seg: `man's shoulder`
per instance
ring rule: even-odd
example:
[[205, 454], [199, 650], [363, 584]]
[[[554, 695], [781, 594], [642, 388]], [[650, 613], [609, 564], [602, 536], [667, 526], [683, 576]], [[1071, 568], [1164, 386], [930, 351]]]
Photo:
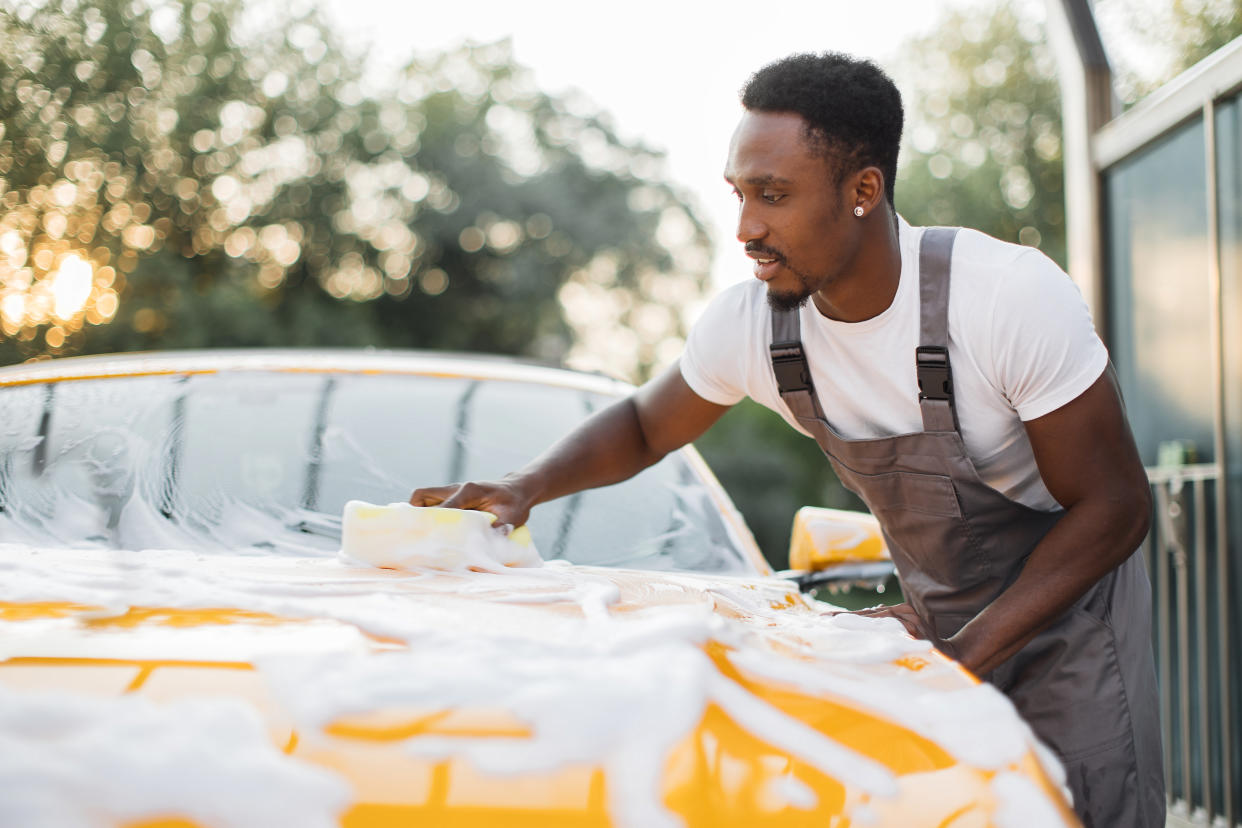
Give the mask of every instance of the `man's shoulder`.
[[693, 349], [731, 347], [764, 335], [766, 314], [765, 286], [755, 279], [730, 285], [717, 292], [694, 321], [687, 346]]
[[736, 320], [741, 317], [754, 318], [767, 312], [766, 287], [763, 283], [755, 279], [751, 279], [729, 285], [715, 294], [710, 301], [703, 315], [719, 317], [724, 316]]
[[695, 322], [689, 335], [680, 362], [682, 376], [694, 392], [703, 398], [721, 405], [731, 405], [748, 395], [754, 395], [755, 378], [762, 375], [758, 359], [761, 352], [760, 344], [766, 335], [764, 285], [756, 280], [729, 285], [717, 293]]
[[1017, 266], [1039, 267], [1044, 263], [1053, 264], [1042, 252], [1035, 248], [1025, 245], [1001, 240], [981, 231], [971, 228], [962, 227], [958, 230], [953, 252], [953, 266], [969, 270], [982, 269], [994, 273], [995, 269]]
[[[973, 228], [956, 227], [956, 237], [953, 248], [951, 271], [954, 289], [950, 294], [955, 305], [967, 300], [972, 305], [1010, 299], [1020, 299], [1032, 290], [1039, 290], [1051, 280], [1056, 282], [1069, 281], [1069, 277], [1057, 264], [1041, 251], [1034, 247], [1005, 241]], [[930, 228], [912, 227], [912, 231], [919, 234]]]
[[730, 285], [723, 289], [720, 295], [727, 295], [731, 301], [748, 306], [752, 306], [765, 304], [766, 285], [757, 279], [749, 278]]

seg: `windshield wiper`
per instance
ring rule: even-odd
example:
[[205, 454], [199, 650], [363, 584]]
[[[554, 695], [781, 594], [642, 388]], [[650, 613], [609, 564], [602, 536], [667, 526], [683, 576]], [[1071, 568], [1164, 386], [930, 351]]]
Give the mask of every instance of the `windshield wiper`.
[[32, 472], [35, 477], [40, 477], [46, 468], [47, 464], [48, 439], [52, 420], [56, 383], [47, 383], [45, 392], [44, 403], [38, 431], [39, 440], [33, 451], [32, 460]]
[[300, 519], [286, 526], [289, 530], [339, 540], [342, 535], [342, 521], [340, 517], [324, 513], [304, 510]]

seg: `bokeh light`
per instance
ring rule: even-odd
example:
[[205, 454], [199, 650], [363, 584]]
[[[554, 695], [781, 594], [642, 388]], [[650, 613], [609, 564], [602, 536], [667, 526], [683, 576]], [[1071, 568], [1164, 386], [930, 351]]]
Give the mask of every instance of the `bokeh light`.
[[560, 288], [584, 271], [608, 308], [608, 325], [642, 330], [612, 337], [606, 369], [635, 379], [651, 366], [662, 342], [685, 335], [682, 314], [642, 312], [649, 273], [686, 284], [687, 308], [704, 295], [709, 263], [707, 235], [697, 216], [664, 180], [659, 154], [620, 139], [595, 106], [578, 92], [555, 98], [539, 91], [506, 42], [472, 45], [414, 59], [389, 80], [373, 78], [308, 1], [219, 4], [198, 0], [68, 0], [61, 4], [18, 1], [0, 10], [0, 93], [13, 101], [0, 124], [0, 355], [8, 359], [85, 351], [194, 345], [320, 343], [465, 348], [573, 359], [601, 331], [585, 328]]
[[53, 311], [56, 318], [61, 322], [68, 321], [82, 311], [92, 292], [93, 269], [89, 263], [76, 254], [71, 254], [62, 259], [59, 268], [51, 277], [51, 291], [54, 298]]

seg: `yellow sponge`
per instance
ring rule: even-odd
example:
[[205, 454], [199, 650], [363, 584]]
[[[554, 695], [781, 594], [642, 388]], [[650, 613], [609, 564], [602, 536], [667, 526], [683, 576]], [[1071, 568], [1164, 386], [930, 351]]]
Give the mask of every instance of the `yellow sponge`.
[[506, 535], [491, 527], [497, 516], [486, 512], [438, 507], [415, 507], [407, 503], [377, 505], [359, 501], [349, 501], [344, 508], [342, 523], [342, 555], [383, 568], [456, 570], [479, 569], [492, 571], [511, 566], [540, 566], [542, 561], [525, 526], [516, 528]]

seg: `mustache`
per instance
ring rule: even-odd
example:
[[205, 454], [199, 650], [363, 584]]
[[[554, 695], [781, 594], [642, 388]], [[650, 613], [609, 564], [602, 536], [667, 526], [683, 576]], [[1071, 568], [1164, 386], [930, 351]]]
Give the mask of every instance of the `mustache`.
[[757, 254], [765, 258], [771, 258], [783, 263], [786, 259], [780, 252], [753, 241], [745, 243], [744, 249], [747, 254]]

